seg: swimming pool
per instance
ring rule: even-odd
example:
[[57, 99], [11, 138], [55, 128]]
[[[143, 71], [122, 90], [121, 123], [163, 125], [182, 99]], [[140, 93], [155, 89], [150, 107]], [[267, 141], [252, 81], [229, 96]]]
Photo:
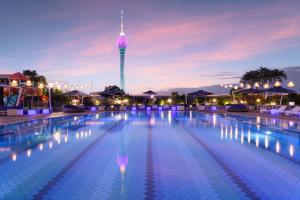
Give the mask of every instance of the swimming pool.
[[300, 199], [300, 133], [295, 130], [282, 130], [277, 127], [272, 128], [264, 124], [250, 123], [252, 118], [245, 118], [193, 112], [127, 112], [115, 113], [111, 112], [89, 115], [62, 117], [37, 120], [0, 127], [0, 199]]

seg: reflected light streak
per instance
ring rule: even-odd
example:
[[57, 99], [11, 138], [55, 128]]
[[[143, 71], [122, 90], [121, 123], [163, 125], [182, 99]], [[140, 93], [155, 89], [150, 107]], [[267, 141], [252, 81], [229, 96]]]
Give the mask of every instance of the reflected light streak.
[[13, 153], [11, 157], [12, 161], [16, 161], [17, 159], [17, 154], [15, 153]]
[[28, 158], [31, 157], [32, 151], [31, 149], [28, 149], [26, 153]]
[[241, 144], [244, 144], [244, 131], [242, 129], [241, 138]]
[[259, 147], [259, 137], [257, 133], [256, 136], [256, 147]]
[[49, 144], [49, 148], [52, 149], [53, 145], [53, 144], [50, 140]]
[[291, 157], [293, 157], [295, 153], [295, 148], [293, 144], [292, 143], [289, 147], [289, 153]]
[[248, 130], [248, 136], [247, 137], [249, 145], [251, 142], [251, 132], [252, 131]]
[[44, 147], [44, 145], [43, 144], [39, 144], [39, 150], [42, 151]]
[[265, 140], [264, 143], [266, 150], [268, 148], [269, 144], [269, 137], [267, 136], [265, 136]]
[[275, 147], [276, 153], [279, 153], [280, 151], [280, 145], [279, 141], [277, 141]]
[[236, 127], [235, 130], [235, 140], [239, 139], [238, 138], [238, 127]]
[[258, 116], [256, 118], [256, 123], [259, 124], [261, 123], [261, 118], [262, 117]]
[[170, 125], [172, 121], [172, 118], [171, 111], [168, 111], [168, 121]]
[[232, 140], [233, 134], [233, 130], [231, 126], [230, 128], [230, 140]]
[[64, 138], [64, 142], [67, 143], [68, 141], [68, 136], [65, 136]]
[[213, 126], [216, 126], [217, 121], [217, 117], [216, 114], [213, 114]]

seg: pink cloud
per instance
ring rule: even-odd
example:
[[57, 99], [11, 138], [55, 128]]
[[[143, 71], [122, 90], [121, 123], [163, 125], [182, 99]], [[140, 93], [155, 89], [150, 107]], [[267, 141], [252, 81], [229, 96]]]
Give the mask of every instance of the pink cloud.
[[[189, 87], [212, 83], [218, 80], [205, 80], [189, 77], [200, 68], [204, 70], [209, 64], [222, 65], [222, 61], [229, 61], [246, 60], [265, 53], [273, 52], [296, 45], [294, 39], [300, 37], [300, 19], [298, 14], [283, 13], [278, 5], [262, 7], [245, 11], [238, 11], [231, 9], [216, 16], [205, 16], [181, 17], [176, 13], [171, 13], [168, 21], [157, 20], [136, 25], [126, 32], [129, 42], [126, 58], [126, 69], [128, 85], [133, 89], [150, 87], [157, 88], [177, 86]], [[59, 38], [57, 38], [57, 42], [48, 48], [38, 64], [45, 72], [54, 77], [62, 73], [72, 77], [92, 75], [96, 73], [110, 73], [110, 77], [118, 77], [119, 58], [116, 43], [117, 32], [98, 30], [99, 24], [87, 23], [86, 25], [77, 27], [68, 31]]]

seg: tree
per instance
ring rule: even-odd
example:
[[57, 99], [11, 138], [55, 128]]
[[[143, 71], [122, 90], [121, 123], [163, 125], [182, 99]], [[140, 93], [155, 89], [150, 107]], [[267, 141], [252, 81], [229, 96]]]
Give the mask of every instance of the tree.
[[256, 70], [252, 70], [247, 72], [242, 76], [241, 81], [242, 83], [247, 84], [248, 84], [253, 87], [256, 84], [254, 83], [259, 83], [261, 89], [262, 88], [264, 84], [268, 84], [271, 86], [273, 86], [274, 85], [276, 81], [278, 81], [282, 82], [282, 81], [287, 79], [287, 75], [286, 74], [283, 70], [275, 69], [271, 69], [264, 67], [260, 67], [260, 68]]
[[23, 70], [23, 74], [29, 78], [32, 82], [33, 86], [38, 86], [39, 83], [47, 84], [45, 76], [41, 75], [40, 75], [35, 71], [37, 70]]

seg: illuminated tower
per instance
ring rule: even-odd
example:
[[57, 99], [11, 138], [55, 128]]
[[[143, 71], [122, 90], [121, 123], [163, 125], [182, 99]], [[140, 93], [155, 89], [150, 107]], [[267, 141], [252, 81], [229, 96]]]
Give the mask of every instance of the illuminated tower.
[[123, 21], [123, 10], [121, 10], [121, 31], [119, 36], [117, 40], [117, 44], [120, 52], [120, 87], [125, 93], [125, 85], [124, 68], [125, 56], [125, 52], [127, 45], [127, 39], [125, 37]]

